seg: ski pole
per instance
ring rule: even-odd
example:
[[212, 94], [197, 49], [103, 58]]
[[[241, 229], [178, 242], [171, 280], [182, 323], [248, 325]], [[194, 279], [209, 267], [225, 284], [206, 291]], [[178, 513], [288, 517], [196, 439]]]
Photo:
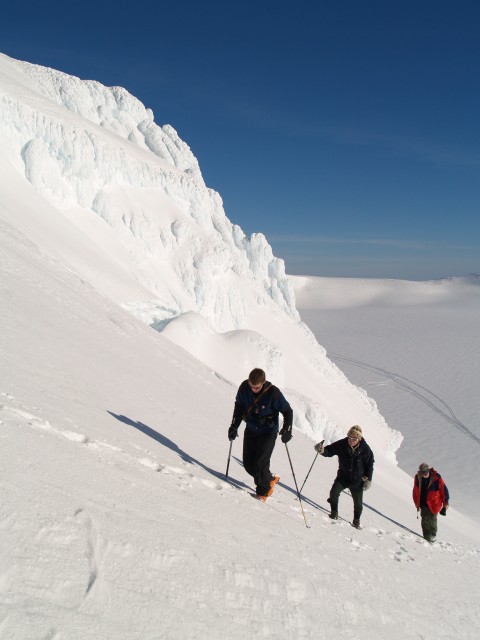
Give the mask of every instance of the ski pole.
[[230, 441], [229, 453], [228, 456], [226, 472], [226, 477], [228, 477], [229, 468], [231, 453], [232, 449], [233, 441]]
[[297, 492], [297, 496], [300, 503], [301, 508], [305, 523], [306, 527], [309, 528], [305, 515], [302, 502], [301, 499], [293, 467], [287, 443], [284, 443], [285, 445], [289, 461]]
[[[306, 482], [314, 465], [319, 453], [317, 452], [315, 457], [310, 468], [304, 481], [300, 489], [300, 494]], [[319, 444], [323, 444], [324, 441], [323, 441]]]

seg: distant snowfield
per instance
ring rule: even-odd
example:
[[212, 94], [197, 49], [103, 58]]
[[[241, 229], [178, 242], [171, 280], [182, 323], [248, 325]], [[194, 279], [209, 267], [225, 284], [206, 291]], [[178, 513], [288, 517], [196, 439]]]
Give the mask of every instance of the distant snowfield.
[[[205, 187], [195, 157], [170, 127], [157, 127], [151, 113], [123, 89], [106, 87], [0, 57], [0, 638], [19, 640], [146, 640], [271, 638], [277, 640], [327, 637], [384, 640], [410, 639], [476, 638], [480, 630], [479, 593], [480, 536], [470, 501], [462, 513], [455, 473], [427, 450], [424, 458], [439, 467], [454, 490], [448, 516], [440, 519], [438, 541], [431, 546], [423, 540], [410, 493], [418, 459], [401, 471], [394, 458], [402, 434], [386, 424], [373, 399], [346, 379], [298, 316], [291, 282], [263, 236], [247, 237], [225, 217], [219, 196]], [[252, 485], [241, 464], [241, 440], [233, 443], [229, 480], [225, 477], [228, 449], [227, 433], [237, 386], [252, 367], [260, 365], [285, 392], [295, 411], [295, 435], [289, 447], [298, 485], [312, 469], [303, 491], [303, 514], [284, 445], [277, 443], [271, 466], [282, 477], [272, 497], [263, 505], [251, 499]], [[352, 502], [348, 494], [341, 497], [339, 522], [329, 521], [326, 499], [336, 471], [336, 460], [316, 458], [313, 442], [339, 438], [358, 421], [376, 455], [374, 482], [366, 497], [361, 531], [351, 528]], [[451, 415], [447, 448], [460, 473], [472, 473], [463, 451], [465, 434]], [[316, 280], [295, 281], [311, 301], [312, 319], [324, 316], [318, 302], [326, 296]], [[438, 424], [423, 425], [424, 433], [413, 430], [419, 450], [424, 439], [438, 438]], [[356, 290], [372, 312], [371, 282]], [[460, 353], [442, 338], [435, 352]], [[446, 318], [459, 301], [448, 295], [444, 302]], [[336, 362], [359, 357], [350, 349], [337, 354]], [[346, 331], [353, 343], [362, 336], [351, 323]], [[416, 380], [400, 359], [394, 363], [408, 379]], [[451, 339], [461, 345], [460, 332], [452, 332]], [[334, 282], [330, 305], [339, 292]], [[463, 396], [473, 403], [470, 386]], [[299, 290], [301, 314], [307, 313]], [[371, 367], [370, 352], [363, 359]]]
[[293, 277], [298, 308], [303, 319], [326, 348], [329, 356], [347, 375], [350, 380], [366, 390], [376, 401], [388, 424], [405, 436], [397, 455], [400, 467], [410, 474], [414, 473], [420, 462], [427, 461], [443, 474], [452, 495], [452, 503], [480, 521], [480, 499], [477, 483], [471, 481], [480, 465], [480, 415], [478, 409], [478, 381], [480, 377], [480, 277], [472, 277], [425, 282], [336, 278]]

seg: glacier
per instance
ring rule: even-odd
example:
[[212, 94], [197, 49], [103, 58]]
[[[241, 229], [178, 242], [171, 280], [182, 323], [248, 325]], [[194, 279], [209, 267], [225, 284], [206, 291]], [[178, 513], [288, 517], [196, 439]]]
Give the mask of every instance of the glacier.
[[387, 426], [374, 401], [361, 389], [354, 386], [329, 359], [297, 312], [293, 287], [282, 260], [274, 256], [265, 236], [256, 232], [249, 237], [227, 218], [220, 195], [205, 184], [196, 157], [171, 125], [157, 126], [153, 113], [123, 87], [109, 87], [0, 54], [0, 154], [2, 183], [12, 189], [3, 189], [3, 209], [7, 219], [52, 257], [93, 285], [98, 291], [193, 354], [232, 384], [232, 391], [254, 366], [264, 367], [270, 380], [283, 387], [295, 411], [295, 427], [314, 439], [342, 437], [350, 424], [359, 423], [374, 434], [380, 451], [390, 462], [396, 463], [395, 452], [402, 440], [401, 434]]

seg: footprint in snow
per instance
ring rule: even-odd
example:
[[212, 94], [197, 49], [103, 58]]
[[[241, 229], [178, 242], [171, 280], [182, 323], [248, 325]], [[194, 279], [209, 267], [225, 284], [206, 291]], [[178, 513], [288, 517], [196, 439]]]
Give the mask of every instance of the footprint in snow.
[[80, 444], [85, 444], [89, 442], [88, 437], [84, 434], [76, 432], [68, 431], [65, 431], [61, 432], [62, 437], [63, 436], [67, 439], [73, 442], [76, 442]]
[[137, 461], [142, 465], [157, 472], [164, 472], [165, 466], [149, 458], [141, 458]]
[[415, 561], [415, 558], [408, 553], [407, 549], [403, 548], [401, 545], [398, 551], [392, 551], [391, 554], [392, 559], [399, 562], [406, 562]]
[[201, 479], [201, 483], [208, 488], [216, 490], [221, 490], [222, 488], [219, 484], [211, 480], [203, 479]]

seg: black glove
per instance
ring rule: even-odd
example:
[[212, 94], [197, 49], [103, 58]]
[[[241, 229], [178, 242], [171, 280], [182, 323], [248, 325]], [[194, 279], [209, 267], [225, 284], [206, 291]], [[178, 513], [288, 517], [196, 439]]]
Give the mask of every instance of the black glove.
[[447, 512], [445, 507], [442, 507], [441, 511], [439, 512], [441, 516], [446, 516]]
[[281, 431], [280, 430], [281, 439], [283, 443], [287, 443], [291, 440], [292, 436], [292, 428], [291, 426], [289, 427], [283, 427]]
[[233, 441], [238, 435], [238, 427], [230, 426], [228, 430], [228, 437], [229, 441]]

